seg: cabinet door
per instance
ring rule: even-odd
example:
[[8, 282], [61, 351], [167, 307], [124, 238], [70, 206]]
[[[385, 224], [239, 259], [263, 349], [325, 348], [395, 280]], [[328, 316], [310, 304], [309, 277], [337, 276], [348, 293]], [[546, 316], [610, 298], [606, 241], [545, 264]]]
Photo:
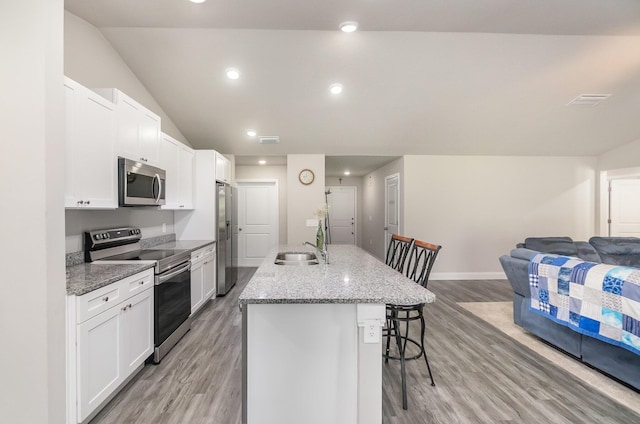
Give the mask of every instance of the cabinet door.
[[78, 137], [76, 133], [76, 128], [74, 124], [78, 120], [77, 115], [76, 97], [79, 96], [78, 92], [80, 89], [79, 85], [69, 79], [65, 79], [64, 89], [65, 91], [65, 195], [64, 204], [65, 208], [80, 207], [82, 202], [80, 186], [81, 181], [78, 176], [78, 153], [76, 147]]
[[193, 264], [191, 270], [191, 312], [192, 314], [198, 310], [202, 305], [204, 301], [204, 278], [203, 269], [204, 261], [198, 261]]
[[65, 173], [65, 208], [117, 208], [117, 179], [116, 168], [117, 164], [114, 149], [116, 137], [115, 105], [87, 88], [67, 78], [65, 82]]
[[122, 338], [122, 326], [119, 307], [114, 307], [77, 326], [77, 345], [78, 411], [79, 422], [83, 420], [114, 391], [124, 379], [121, 362], [120, 345]]
[[96, 208], [117, 208], [117, 158], [115, 154], [116, 125], [114, 105], [88, 89], [88, 95], [82, 98], [81, 110], [79, 114], [78, 131], [78, 142], [79, 162], [81, 174], [79, 177], [82, 182], [82, 196], [85, 207]]
[[153, 330], [154, 330], [153, 311], [153, 287], [130, 298], [124, 302], [120, 308], [121, 312], [123, 326], [122, 335], [122, 363], [123, 369], [122, 374], [127, 377], [152, 354], [154, 349]]
[[179, 168], [179, 161], [178, 157], [179, 153], [179, 148], [178, 143], [168, 136], [163, 134], [161, 142], [160, 159], [160, 165], [166, 172], [165, 192], [166, 194], [166, 204], [162, 206], [162, 209], [178, 209], [180, 204], [179, 181], [180, 175], [178, 170]]
[[230, 167], [228, 159], [221, 154], [216, 152], [216, 180], [224, 182], [229, 182], [228, 174], [229, 172], [228, 170]]
[[139, 150], [142, 160], [149, 164], [158, 166], [160, 161], [161, 122], [160, 117], [145, 109], [142, 109], [139, 119]]
[[179, 206], [180, 209], [193, 209], [193, 183], [194, 161], [194, 151], [185, 146], [180, 146], [178, 150], [178, 168], [179, 172], [178, 185], [178, 192], [180, 197]]
[[203, 275], [204, 297], [205, 302], [209, 298], [215, 297], [216, 285], [216, 258], [215, 253], [209, 255], [205, 257], [203, 267]]
[[117, 110], [118, 124], [118, 155], [132, 160], [139, 161], [143, 159], [139, 151], [139, 124], [141, 112], [138, 104], [120, 93], [119, 94]]

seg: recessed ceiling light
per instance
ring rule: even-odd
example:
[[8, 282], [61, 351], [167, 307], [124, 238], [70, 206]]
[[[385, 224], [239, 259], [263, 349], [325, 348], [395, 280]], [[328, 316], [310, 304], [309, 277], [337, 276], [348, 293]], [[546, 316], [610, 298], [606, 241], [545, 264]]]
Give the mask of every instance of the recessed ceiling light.
[[230, 79], [235, 80], [239, 79], [240, 75], [239, 71], [237, 69], [233, 68], [227, 68], [225, 72], [227, 77]]
[[332, 84], [329, 88], [331, 93], [335, 95], [339, 94], [343, 91], [343, 87], [342, 84], [336, 83], [334, 84]]
[[345, 171], [344, 174], [346, 176], [350, 175], [350, 171]]
[[255, 137], [257, 134], [258, 133], [254, 130], [248, 129], [250, 130], [246, 130], [246, 135], [250, 137]]
[[348, 33], [350, 33], [356, 31], [358, 26], [358, 23], [354, 21], [348, 21], [340, 24], [340, 28], [343, 32]]
[[260, 160], [257, 162], [261, 165], [265, 165], [266, 164], [266, 160]]
[[203, 3], [207, 0], [189, 0], [193, 3]]

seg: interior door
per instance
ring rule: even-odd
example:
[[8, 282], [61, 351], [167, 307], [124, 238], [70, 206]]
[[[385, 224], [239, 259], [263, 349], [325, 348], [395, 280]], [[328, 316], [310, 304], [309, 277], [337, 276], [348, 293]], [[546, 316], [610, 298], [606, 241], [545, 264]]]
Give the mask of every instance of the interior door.
[[640, 237], [640, 178], [635, 178], [630, 178], [610, 179], [609, 184], [610, 189], [609, 194], [610, 203], [609, 206], [609, 235], [612, 237]]
[[252, 267], [259, 266], [271, 249], [278, 245], [278, 193], [275, 181], [262, 181], [244, 182], [238, 181], [238, 266]]
[[330, 240], [330, 244], [356, 244], [356, 233], [357, 223], [356, 219], [357, 209], [357, 187], [353, 186], [332, 186], [326, 188], [330, 191], [327, 197], [327, 201], [329, 208], [329, 212], [328, 216]]
[[399, 234], [400, 230], [400, 199], [399, 174], [395, 174], [385, 177], [385, 228], [384, 226], [385, 235], [384, 239], [385, 243], [383, 252], [386, 252], [392, 234]]

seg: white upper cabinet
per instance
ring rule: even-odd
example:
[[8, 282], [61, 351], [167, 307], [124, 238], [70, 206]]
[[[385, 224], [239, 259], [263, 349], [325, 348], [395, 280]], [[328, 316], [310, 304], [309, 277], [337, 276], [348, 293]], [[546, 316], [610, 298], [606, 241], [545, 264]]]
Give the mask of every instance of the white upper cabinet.
[[188, 147], [163, 132], [162, 136], [160, 152], [160, 167], [166, 171], [166, 182], [165, 186], [166, 198], [166, 204], [162, 206], [162, 209], [179, 210], [193, 209], [193, 183], [194, 161], [194, 151]]
[[129, 159], [146, 163], [155, 166], [160, 166], [161, 118], [127, 95], [116, 89], [96, 89], [96, 91], [116, 104], [116, 109], [118, 133], [117, 138], [117, 155]]
[[231, 162], [224, 156], [216, 151], [216, 180], [227, 183], [231, 183]]
[[115, 153], [116, 127], [115, 105], [101, 96], [69, 78], [64, 79], [65, 96], [65, 208], [114, 209], [118, 207], [117, 190], [117, 158]]

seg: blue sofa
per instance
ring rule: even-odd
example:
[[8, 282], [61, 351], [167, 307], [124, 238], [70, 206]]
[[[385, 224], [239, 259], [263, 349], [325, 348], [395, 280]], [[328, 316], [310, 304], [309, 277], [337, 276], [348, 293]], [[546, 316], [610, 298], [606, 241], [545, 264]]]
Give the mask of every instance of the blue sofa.
[[636, 267], [640, 268], [640, 238], [604, 237], [593, 237], [587, 242], [579, 241], [575, 242], [569, 237], [541, 237], [537, 238], [528, 238], [508, 255], [500, 256], [500, 262], [513, 289], [513, 308], [514, 322], [529, 332], [597, 369], [640, 391], [640, 356], [625, 349], [579, 333], [534, 312], [529, 309], [531, 296], [529, 286], [528, 265], [531, 258], [540, 252], [577, 257], [583, 260], [593, 262]]

